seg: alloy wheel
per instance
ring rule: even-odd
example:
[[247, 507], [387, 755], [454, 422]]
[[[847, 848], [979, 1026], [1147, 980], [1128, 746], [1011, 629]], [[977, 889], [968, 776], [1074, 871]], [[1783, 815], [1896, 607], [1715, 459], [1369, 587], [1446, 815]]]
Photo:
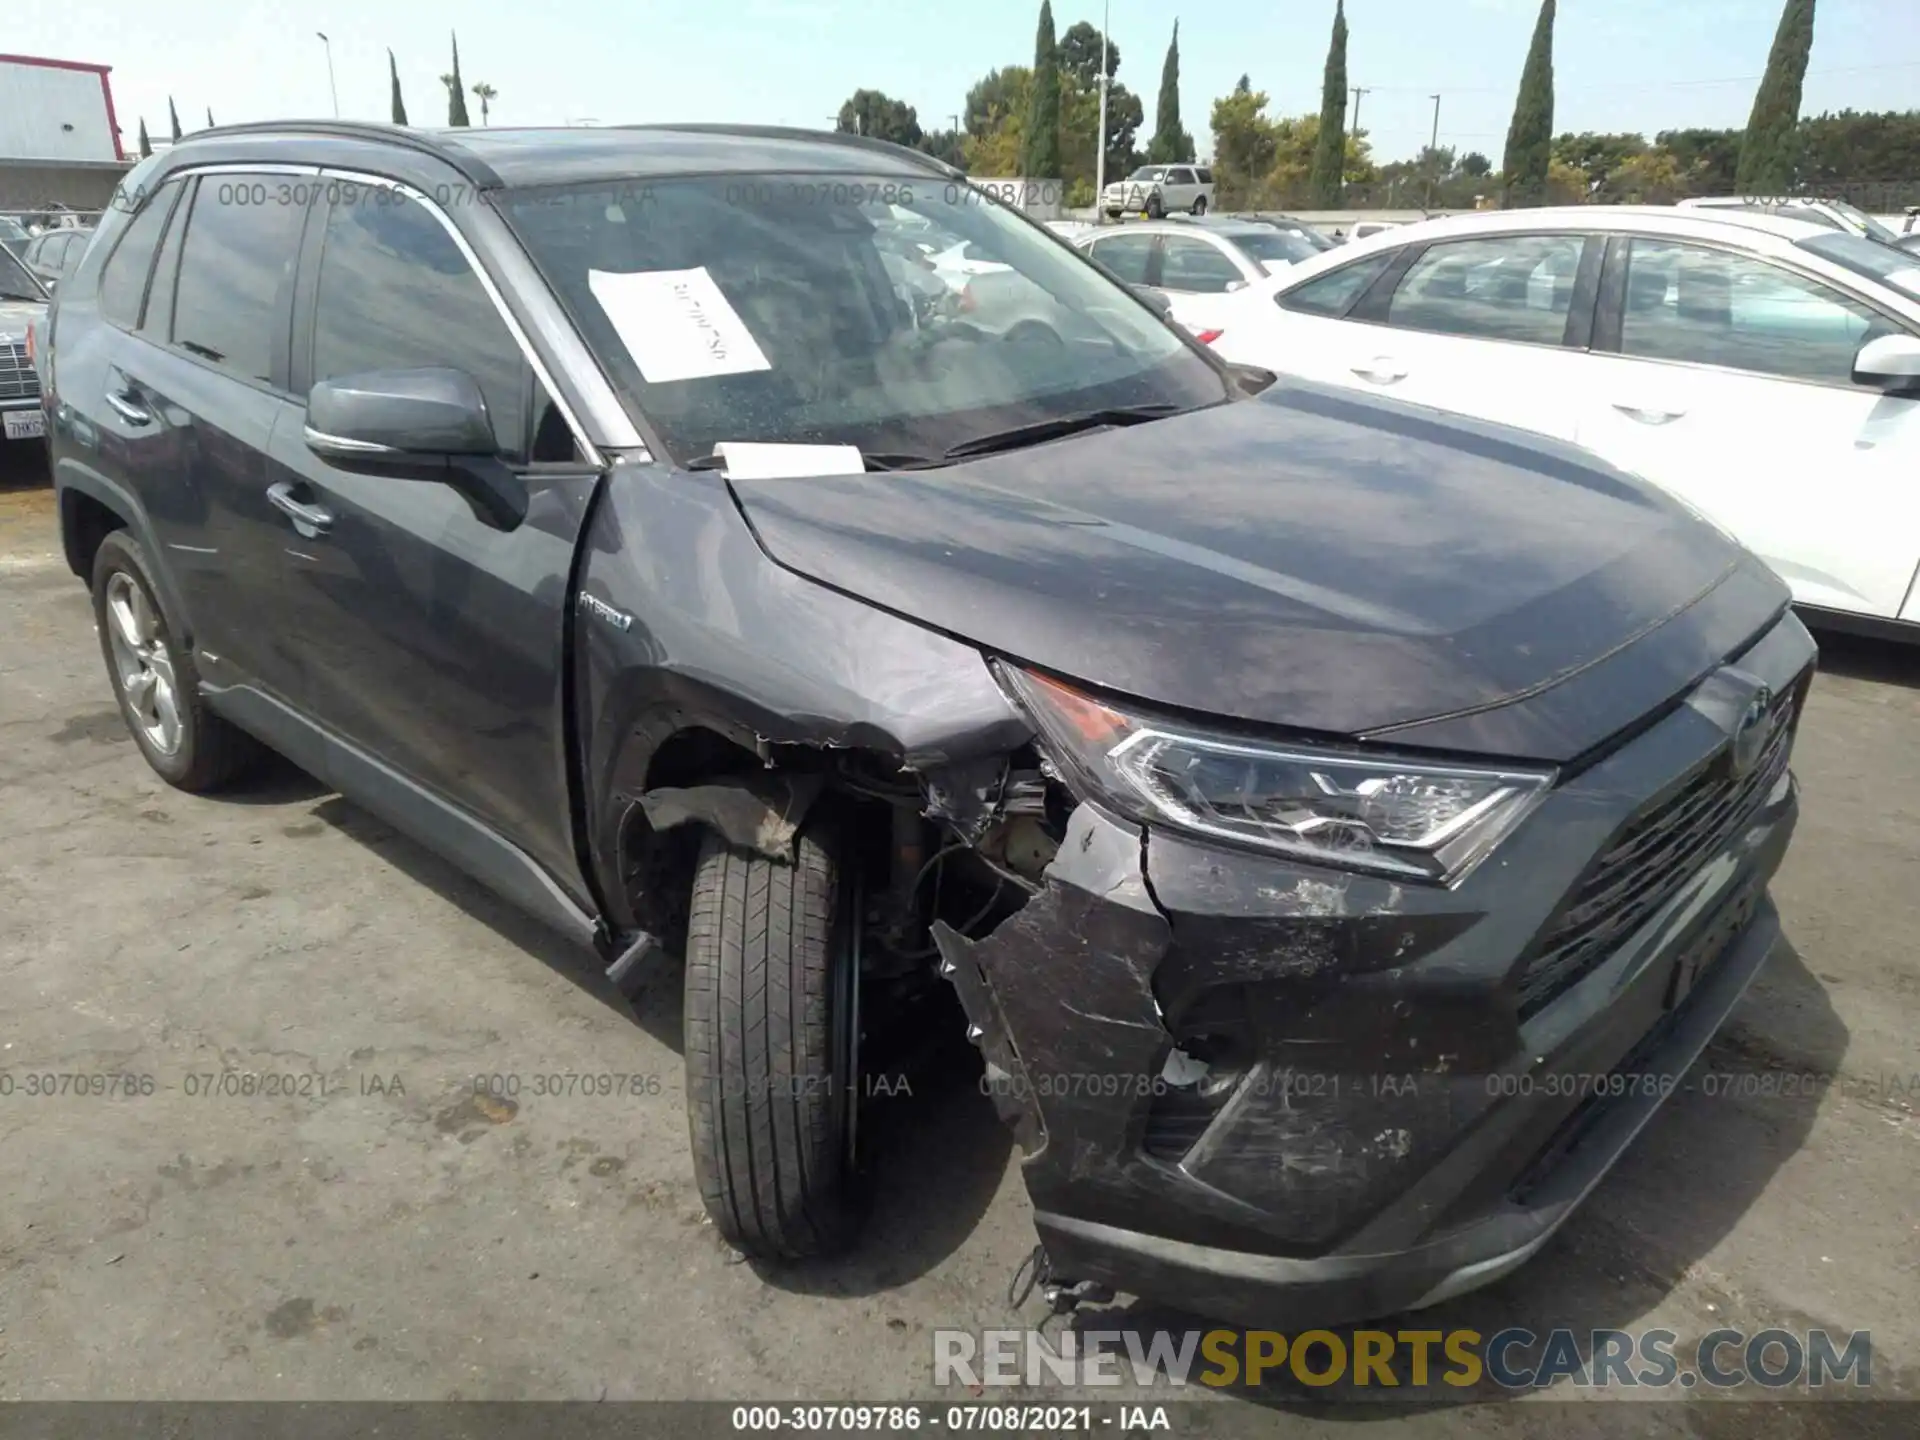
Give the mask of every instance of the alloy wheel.
[[143, 590], [126, 571], [115, 571], [109, 580], [105, 608], [117, 680], [126, 710], [139, 733], [156, 753], [171, 757], [180, 747], [183, 729], [173, 662], [167, 648], [164, 622]]

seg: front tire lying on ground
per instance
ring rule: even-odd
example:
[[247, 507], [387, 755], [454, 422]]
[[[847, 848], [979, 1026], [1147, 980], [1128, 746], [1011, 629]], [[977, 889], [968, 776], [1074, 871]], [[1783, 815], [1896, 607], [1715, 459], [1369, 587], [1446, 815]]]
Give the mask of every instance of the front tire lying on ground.
[[158, 602], [143, 549], [126, 531], [113, 531], [101, 543], [91, 572], [94, 609], [105, 663], [124, 719], [150, 767], [172, 786], [194, 793], [216, 790], [243, 776], [264, 752], [258, 741], [206, 708], [190, 650], [176, 636]]
[[705, 1207], [726, 1240], [743, 1253], [762, 1260], [797, 1259], [833, 1253], [851, 1244], [864, 1217], [864, 1188], [852, 1153], [858, 1105], [854, 928], [829, 831], [800, 833], [792, 864], [730, 846], [715, 833], [705, 836], [695, 872], [686, 951], [684, 1034], [689, 1122], [695, 1171]]

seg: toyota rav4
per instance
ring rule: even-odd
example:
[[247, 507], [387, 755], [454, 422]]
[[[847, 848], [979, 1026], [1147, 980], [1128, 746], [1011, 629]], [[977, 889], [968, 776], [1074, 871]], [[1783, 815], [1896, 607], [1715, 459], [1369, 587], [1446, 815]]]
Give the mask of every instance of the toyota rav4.
[[[319, 122], [202, 131], [137, 166], [55, 306], [44, 361], [64, 552], [91, 591], [111, 688], [149, 765], [187, 791], [230, 785], [269, 747], [596, 952], [629, 990], [682, 973], [692, 1172], [720, 1233], [748, 1254], [796, 1258], [850, 1243], [874, 1167], [861, 1114], [909, 1041], [962, 1033], [1022, 1146], [1049, 1289], [1059, 1299], [1124, 1289], [1224, 1317], [1336, 1321], [1416, 1306], [1492, 1279], [1539, 1249], [1623, 1151], [1751, 982], [1778, 936], [1767, 890], [1797, 816], [1788, 756], [1816, 653], [1779, 580], [1713, 526], [1633, 478], [1519, 433], [1225, 367], [1073, 248], [928, 157], [857, 137], [709, 127], [428, 132]], [[1050, 299], [1045, 321], [993, 332], [904, 288], [876, 234], [915, 212]]]

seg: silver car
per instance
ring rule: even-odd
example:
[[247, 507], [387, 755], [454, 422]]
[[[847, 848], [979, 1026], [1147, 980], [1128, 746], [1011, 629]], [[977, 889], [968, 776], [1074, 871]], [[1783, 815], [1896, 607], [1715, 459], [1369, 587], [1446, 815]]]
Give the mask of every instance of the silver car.
[[1187, 164], [1141, 166], [1125, 179], [1107, 185], [1101, 196], [1101, 207], [1109, 218], [1116, 218], [1124, 213], [1143, 213], [1154, 219], [1180, 210], [1201, 216], [1213, 206], [1215, 187], [1213, 174], [1210, 168]]

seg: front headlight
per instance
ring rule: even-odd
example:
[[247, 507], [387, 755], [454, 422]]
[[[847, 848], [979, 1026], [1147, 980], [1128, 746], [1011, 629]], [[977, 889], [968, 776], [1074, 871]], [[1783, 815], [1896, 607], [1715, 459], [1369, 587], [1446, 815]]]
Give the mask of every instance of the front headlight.
[[1133, 818], [1334, 867], [1453, 885], [1482, 859], [1544, 798], [1554, 772], [1446, 764], [1416, 758], [1272, 743], [1213, 733], [1121, 710], [1048, 677], [1004, 665], [1000, 673], [1045, 736], [1068, 784]]

